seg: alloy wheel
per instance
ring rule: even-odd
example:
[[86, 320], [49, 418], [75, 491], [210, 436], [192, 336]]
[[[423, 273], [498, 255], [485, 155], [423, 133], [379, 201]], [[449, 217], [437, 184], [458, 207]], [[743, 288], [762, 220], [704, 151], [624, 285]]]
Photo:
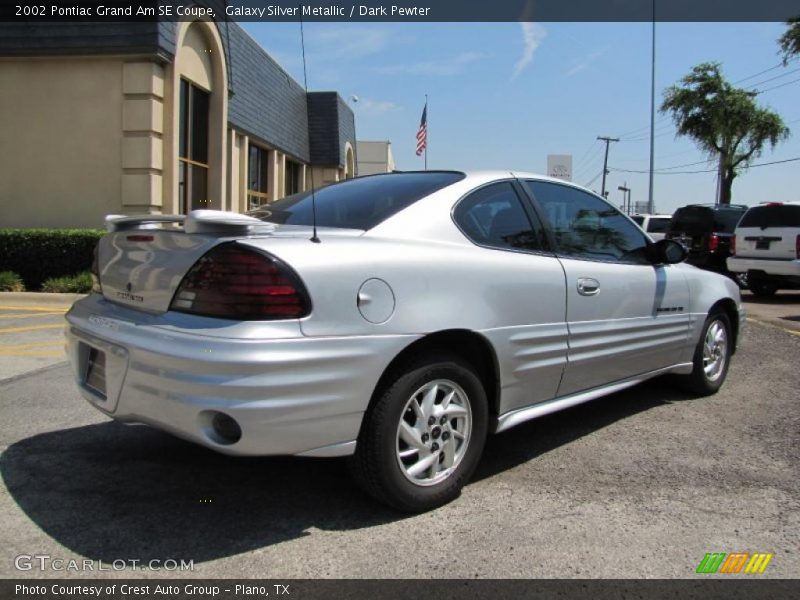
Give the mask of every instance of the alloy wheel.
[[452, 380], [438, 379], [421, 386], [408, 400], [402, 412], [396, 435], [396, 456], [402, 472], [409, 481], [420, 486], [434, 485], [442, 481], [455, 471], [467, 451], [472, 431], [472, 411], [469, 399], [463, 389]]

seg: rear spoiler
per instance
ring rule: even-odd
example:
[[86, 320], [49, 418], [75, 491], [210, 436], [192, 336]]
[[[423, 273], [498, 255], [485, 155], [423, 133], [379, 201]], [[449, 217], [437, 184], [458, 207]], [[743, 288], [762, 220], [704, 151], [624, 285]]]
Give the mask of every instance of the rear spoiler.
[[109, 215], [105, 217], [106, 230], [113, 232], [143, 229], [163, 229], [167, 226], [181, 227], [186, 234], [217, 234], [232, 235], [254, 233], [269, 233], [275, 230], [275, 224], [266, 222], [256, 218], [234, 212], [210, 210], [196, 210], [187, 215], [141, 215], [137, 216]]

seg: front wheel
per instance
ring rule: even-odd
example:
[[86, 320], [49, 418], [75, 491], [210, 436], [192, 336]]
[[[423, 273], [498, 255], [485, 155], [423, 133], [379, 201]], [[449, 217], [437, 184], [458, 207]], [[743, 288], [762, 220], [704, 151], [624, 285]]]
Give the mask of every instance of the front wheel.
[[718, 391], [726, 379], [730, 361], [732, 349], [731, 323], [727, 315], [723, 312], [712, 312], [707, 318], [693, 357], [693, 373], [682, 378], [684, 386], [690, 392], [700, 396], [712, 395]]
[[414, 512], [429, 510], [455, 499], [472, 474], [480, 458], [487, 433], [488, 409], [484, 388], [471, 366], [456, 357], [438, 355], [414, 364], [396, 374], [378, 394], [365, 415], [351, 467], [356, 481], [373, 497], [399, 510]]

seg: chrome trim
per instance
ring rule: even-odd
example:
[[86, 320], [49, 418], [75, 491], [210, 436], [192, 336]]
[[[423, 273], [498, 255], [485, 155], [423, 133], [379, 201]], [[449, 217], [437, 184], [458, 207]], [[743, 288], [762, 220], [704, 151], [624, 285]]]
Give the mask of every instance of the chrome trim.
[[499, 433], [526, 421], [590, 401], [600, 397], [626, 389], [653, 377], [667, 373], [675, 373], [688, 374], [692, 372], [693, 367], [692, 363], [682, 363], [652, 371], [608, 385], [566, 396], [514, 410], [499, 416], [495, 422], [494, 432]]

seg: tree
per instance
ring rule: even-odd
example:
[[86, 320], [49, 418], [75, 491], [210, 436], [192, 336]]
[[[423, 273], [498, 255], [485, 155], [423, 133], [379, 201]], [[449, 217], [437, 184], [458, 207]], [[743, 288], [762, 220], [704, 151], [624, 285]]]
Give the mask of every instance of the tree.
[[789, 60], [795, 56], [800, 56], [800, 17], [794, 17], [787, 21], [788, 29], [778, 40], [783, 57], [784, 65], [788, 64]]
[[768, 143], [772, 149], [789, 135], [789, 131], [778, 114], [757, 105], [755, 101], [758, 92], [734, 87], [722, 75], [719, 63], [703, 63], [698, 65], [676, 85], [670, 86], [664, 93], [664, 100], [660, 109], [662, 113], [671, 113], [679, 135], [684, 135], [693, 139], [710, 159], [719, 158], [720, 188], [719, 203], [730, 204], [732, 185], [740, 170], [745, 168], [762, 153], [764, 146]]

